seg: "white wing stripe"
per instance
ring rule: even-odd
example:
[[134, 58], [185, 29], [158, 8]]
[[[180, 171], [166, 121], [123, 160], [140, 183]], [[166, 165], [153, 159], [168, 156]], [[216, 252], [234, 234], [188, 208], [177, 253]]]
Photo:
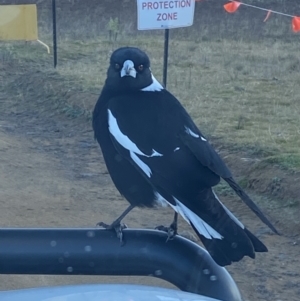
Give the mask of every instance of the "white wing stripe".
[[113, 115], [109, 109], [108, 112], [108, 118], [109, 130], [110, 132], [118, 142], [120, 144], [126, 149], [137, 154], [145, 156], [147, 156], [142, 152], [140, 150], [135, 143], [130, 140], [127, 136], [122, 133], [119, 127], [116, 119]]
[[154, 199], [155, 203], [160, 206], [163, 207], [167, 207], [169, 203], [163, 198], [161, 194], [160, 194], [156, 191], [154, 191], [155, 198]]
[[177, 198], [173, 197], [176, 203], [176, 205], [174, 205], [170, 203], [165, 199], [157, 192], [155, 192], [156, 199], [159, 200], [160, 203], [164, 201], [170, 205], [170, 207], [184, 218], [188, 224], [193, 224], [193, 225], [199, 232], [201, 234], [208, 239], [212, 239], [213, 238], [217, 239], [221, 239], [224, 237], [221, 235], [209, 225], [193, 212], [179, 201]]
[[167, 201], [161, 194], [156, 191], [155, 192], [155, 201], [161, 204], [163, 203], [167, 204], [171, 207], [172, 207], [173, 210], [179, 214], [185, 219], [188, 224], [190, 224], [190, 222], [180, 207], [172, 204]]
[[152, 149], [152, 153], [150, 156], [143, 153], [134, 142], [129, 139], [128, 136], [124, 135], [121, 131], [118, 125], [116, 118], [115, 118], [110, 110], [108, 110], [108, 119], [109, 131], [119, 144], [129, 151], [131, 159], [139, 166], [146, 175], [150, 178], [152, 174], [152, 172], [149, 166], [142, 161], [137, 155], [137, 154], [142, 156], [149, 157], [156, 157], [163, 156], [162, 154]]
[[151, 156], [146, 156], [149, 157], [160, 156], [164, 156], [160, 153], [159, 153], [153, 149], [152, 148], [152, 152]]
[[221, 239], [224, 237], [220, 234], [204, 221], [187, 207], [174, 197], [173, 197], [176, 202], [177, 206], [180, 207], [184, 214], [190, 221], [193, 225], [199, 232], [201, 234], [208, 239], [212, 239], [213, 238], [217, 239]]
[[185, 213], [180, 206], [179, 207], [176, 201], [176, 203], [177, 205], [173, 205], [169, 203], [169, 204], [177, 213], [181, 215], [188, 224], [190, 224], [190, 221], [188, 217]]
[[152, 153], [151, 155], [147, 155], [142, 152], [133, 141], [130, 140], [127, 136], [122, 133], [118, 125], [116, 118], [115, 118], [110, 110], [108, 110], [108, 118], [109, 130], [111, 134], [112, 134], [119, 144], [123, 146], [126, 149], [137, 154], [147, 157], [163, 156], [162, 154], [153, 149], [152, 148]]
[[134, 152], [130, 151], [130, 156], [135, 163], [139, 166], [146, 175], [150, 178], [152, 174], [152, 172], [148, 165], [145, 164]]

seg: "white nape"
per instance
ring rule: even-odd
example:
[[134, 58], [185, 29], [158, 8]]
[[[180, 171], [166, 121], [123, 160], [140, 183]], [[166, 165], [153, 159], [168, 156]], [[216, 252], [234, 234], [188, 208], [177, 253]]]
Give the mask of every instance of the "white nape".
[[153, 75], [152, 73], [152, 84], [151, 84], [148, 86], [140, 90], [143, 91], [149, 91], [151, 92], [160, 91], [164, 89], [163, 87], [156, 79]]
[[224, 209], [231, 219], [238, 225], [243, 229], [245, 228], [244, 226], [233, 214], [220, 200], [214, 191], [212, 190], [216, 199], [217, 199]]

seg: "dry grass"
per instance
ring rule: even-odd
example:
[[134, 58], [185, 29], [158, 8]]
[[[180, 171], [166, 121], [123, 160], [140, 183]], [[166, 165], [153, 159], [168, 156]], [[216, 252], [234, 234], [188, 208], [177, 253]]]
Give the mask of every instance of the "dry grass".
[[[240, 28], [233, 27], [233, 23], [226, 23], [226, 28], [219, 24], [218, 35], [209, 36], [210, 29], [214, 31], [215, 27], [206, 27], [196, 36], [194, 32], [187, 38], [181, 38], [186, 30], [176, 32], [176, 38], [171, 31], [169, 56], [168, 89], [181, 100], [205, 135], [212, 138], [221, 138], [222, 144], [233, 149], [243, 150], [268, 162], [275, 163], [290, 169], [300, 169], [300, 60], [298, 54], [298, 39], [291, 40], [290, 36], [280, 39], [286, 31], [288, 25], [277, 20], [269, 21], [274, 23], [263, 28], [266, 33], [273, 25], [274, 36], [255, 40], [251, 31], [251, 38], [244, 35], [233, 39], [222, 38], [226, 31], [247, 33], [251, 19], [243, 22]], [[74, 34], [61, 35], [59, 41], [59, 64], [55, 72], [52, 67], [52, 56], [47, 55], [43, 48], [36, 43], [2, 43], [0, 60], [4, 61], [15, 60], [22, 66], [20, 74], [29, 67], [40, 71], [45, 79], [43, 91], [62, 110], [71, 115], [78, 115], [75, 110], [79, 109], [89, 114], [93, 107], [105, 79], [110, 54], [116, 48], [127, 45], [140, 47], [148, 53], [151, 59], [153, 72], [158, 79], [162, 79], [163, 47], [163, 32], [139, 34], [127, 34], [125, 29], [116, 42], [110, 42], [106, 36], [102, 35], [96, 38], [99, 28], [94, 24], [86, 35], [87, 27], [82, 27], [82, 21], [72, 28]], [[42, 30], [43, 40], [51, 45], [48, 22]], [[132, 28], [132, 23], [126, 25]], [[88, 22], [86, 14], [84, 20]], [[274, 24], [278, 25], [274, 31]]]

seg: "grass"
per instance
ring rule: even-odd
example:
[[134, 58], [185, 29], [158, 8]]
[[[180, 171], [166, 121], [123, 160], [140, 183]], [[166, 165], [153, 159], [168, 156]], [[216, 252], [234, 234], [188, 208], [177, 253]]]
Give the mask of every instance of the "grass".
[[[241, 41], [207, 41], [203, 42], [171, 40], [169, 54], [168, 89], [180, 99], [204, 134], [210, 137], [222, 138], [222, 143], [235, 149], [247, 150], [254, 155], [262, 155], [271, 163], [281, 164], [287, 168], [300, 168], [300, 72], [300, 60], [297, 56], [298, 43], [272, 42], [260, 43]], [[20, 63], [39, 69], [49, 81], [45, 83], [46, 93], [61, 93], [67, 99], [65, 111], [71, 112], [70, 105], [90, 111], [105, 80], [108, 61], [112, 50], [123, 45], [141, 46], [151, 57], [153, 74], [161, 81], [162, 76], [163, 38], [137, 37], [125, 36], [113, 44], [104, 37], [95, 40], [75, 41], [67, 40], [59, 44], [59, 64], [55, 72], [51, 66], [52, 58], [38, 44], [30, 43], [6, 44], [5, 61], [12, 57]], [[55, 76], [63, 82], [50, 89], [49, 83], [55, 82]], [[70, 91], [77, 95], [76, 99], [69, 97]], [[78, 97], [78, 91], [84, 94], [85, 98]]]

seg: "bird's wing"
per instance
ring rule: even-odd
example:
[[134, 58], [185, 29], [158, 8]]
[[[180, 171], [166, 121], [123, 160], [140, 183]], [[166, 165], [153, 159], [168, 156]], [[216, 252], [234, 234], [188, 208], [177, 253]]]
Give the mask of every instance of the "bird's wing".
[[[276, 233], [279, 234], [275, 227], [272, 224], [266, 217], [260, 209], [251, 199], [246, 193], [238, 184], [234, 179], [226, 166], [223, 161], [215, 151], [209, 143], [202, 143], [203, 138], [199, 132], [196, 139], [192, 139], [191, 135], [180, 135], [180, 137], [183, 142], [193, 153], [201, 163], [222, 177], [250, 209], [268, 226]], [[198, 128], [194, 128], [195, 133]], [[193, 127], [193, 124], [190, 125]]]
[[[120, 99], [112, 100], [108, 106], [109, 129], [113, 143], [122, 156], [131, 162], [154, 187], [161, 188], [157, 191], [164, 191], [176, 198], [184, 201], [187, 206], [191, 207], [190, 198], [186, 198], [187, 195], [194, 196], [203, 188], [211, 187], [219, 183], [220, 177], [224, 178], [228, 183], [255, 214], [275, 232], [278, 232], [256, 205], [238, 185], [232, 177], [231, 173], [223, 161], [196, 126], [188, 114], [175, 97], [166, 91], [164, 93], [142, 92], [134, 97], [130, 96], [124, 96]], [[207, 208], [210, 204], [201, 203]]]
[[[201, 165], [205, 167], [220, 177], [225, 178], [231, 177], [231, 173], [223, 161], [218, 154], [198, 129], [187, 112], [173, 95], [165, 90], [157, 93], [149, 92], [141, 92], [141, 99], [132, 101], [129, 96], [121, 101], [117, 99], [109, 104], [109, 115], [111, 122], [111, 130], [118, 129], [115, 133], [122, 133], [130, 139], [140, 151], [149, 157], [154, 152], [169, 154], [179, 147], [184, 148], [186, 156], [191, 155], [195, 156]], [[129, 142], [125, 138], [124, 143]], [[123, 139], [122, 135], [117, 137]]]
[[232, 176], [230, 171], [227, 167], [224, 162], [219, 155], [207, 140], [202, 134], [191, 119], [187, 117], [185, 124], [185, 132], [181, 131], [178, 134], [182, 143], [189, 149], [202, 165], [208, 168], [212, 171], [219, 176], [223, 178], [231, 177]]
[[[234, 179], [223, 161], [215, 151], [209, 143], [203, 143], [204, 138], [199, 131], [197, 134], [197, 127], [196, 129], [193, 123], [190, 126], [197, 135], [190, 135], [182, 134], [179, 136], [182, 141], [192, 152], [203, 165], [206, 166], [224, 179], [242, 200], [261, 220], [263, 222], [272, 229], [275, 233], [279, 234], [275, 227], [272, 224], [266, 217], [260, 209], [251, 199], [246, 193], [238, 184]], [[197, 139], [193, 139], [194, 136]]]
[[[196, 140], [195, 134], [189, 127], [188, 119], [180, 105], [176, 108], [169, 105], [167, 111], [162, 107], [154, 105], [155, 99], [151, 98], [150, 102], [146, 102], [142, 105], [138, 102], [133, 102], [124, 97], [109, 103], [108, 110], [108, 122], [110, 135], [115, 148], [122, 157], [129, 161], [152, 186], [157, 193], [157, 197], [165, 201], [189, 223], [194, 225], [198, 232], [208, 239], [222, 239], [222, 235], [214, 229], [212, 220], [216, 220], [224, 213], [224, 209], [216, 198], [207, 196], [211, 187], [217, 184], [220, 180], [219, 176], [201, 163], [189, 148], [182, 142], [181, 135], [187, 135]], [[204, 145], [208, 141], [202, 140], [200, 136], [200, 145]]]

